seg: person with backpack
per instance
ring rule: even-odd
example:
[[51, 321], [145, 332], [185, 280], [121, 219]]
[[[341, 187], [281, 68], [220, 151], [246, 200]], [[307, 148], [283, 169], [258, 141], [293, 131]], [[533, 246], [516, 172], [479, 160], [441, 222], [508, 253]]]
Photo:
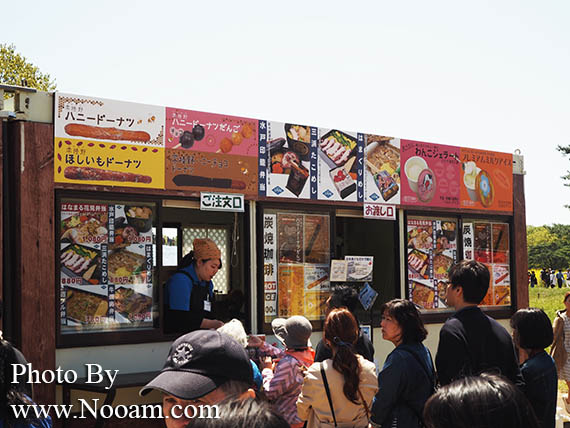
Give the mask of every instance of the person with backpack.
[[427, 336], [427, 332], [420, 317], [419, 311], [411, 301], [400, 299], [394, 299], [384, 304], [381, 309], [382, 316], [381, 329], [383, 338], [393, 343], [396, 347], [387, 357], [383, 367], [378, 376], [378, 391], [373, 400], [370, 423], [374, 427], [411, 428], [423, 426], [422, 414], [425, 403], [434, 392], [437, 384], [433, 362], [429, 350], [422, 343]]
[[[296, 315], [287, 319], [281, 318], [274, 319], [271, 324], [274, 335], [285, 345], [286, 350], [277, 355], [278, 358], [274, 359], [267, 357], [263, 360], [263, 368], [262, 372], [263, 382], [263, 388], [265, 395], [272, 404], [276, 412], [285, 418], [292, 428], [299, 428], [303, 427], [303, 422], [298, 416], [296, 403], [303, 385], [304, 371], [313, 364], [315, 353], [311, 346], [310, 339], [312, 328], [311, 322], [302, 315]], [[266, 348], [268, 343], [261, 347]]]
[[193, 242], [193, 250], [182, 259], [177, 270], [166, 283], [165, 290], [164, 331], [168, 333], [186, 333], [200, 329], [216, 329], [222, 326], [223, 322], [213, 318], [212, 307], [214, 299], [214, 292], [212, 279], [222, 266], [221, 251], [211, 239], [204, 239], [196, 238]]

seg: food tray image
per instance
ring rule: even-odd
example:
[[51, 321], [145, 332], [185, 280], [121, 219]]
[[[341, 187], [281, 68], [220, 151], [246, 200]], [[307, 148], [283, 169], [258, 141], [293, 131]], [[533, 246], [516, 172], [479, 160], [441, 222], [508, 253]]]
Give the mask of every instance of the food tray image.
[[427, 250], [431, 249], [433, 244], [432, 232], [433, 230], [431, 226], [423, 227], [418, 226], [414, 226], [413, 229], [408, 229], [408, 242], [407, 244], [408, 248], [413, 248]]
[[429, 262], [429, 258], [428, 254], [423, 252], [416, 249], [412, 249], [408, 254], [408, 269], [413, 273], [418, 273], [421, 277], [428, 278], [428, 275], [426, 274]]
[[424, 309], [433, 309], [435, 306], [434, 302], [435, 300], [435, 292], [434, 288], [424, 284], [414, 281], [412, 281], [412, 301]]
[[441, 308], [447, 307], [446, 299], [447, 289], [448, 284], [444, 281], [439, 281], [437, 285], [438, 297], [439, 302], [438, 303], [438, 307]]
[[453, 258], [450, 257], [443, 254], [436, 254], [433, 259], [433, 263], [434, 277], [436, 279], [448, 279], [448, 272], [450, 268], [454, 262]]
[[335, 130], [331, 130], [322, 136], [319, 143], [319, 154], [322, 160], [332, 169], [342, 166], [348, 161], [350, 157], [356, 156], [356, 151], [357, 143], [355, 138], [341, 131]]
[[375, 141], [367, 145], [365, 152], [367, 162], [366, 163], [368, 169], [373, 175], [381, 171], [385, 171], [392, 175], [398, 172], [400, 165], [400, 150], [386, 141]]
[[71, 288], [67, 288], [66, 309], [67, 319], [84, 324], [93, 324], [95, 317], [106, 317], [108, 308], [108, 297]]
[[69, 277], [74, 278], [81, 278], [83, 284], [98, 284], [101, 278], [100, 257], [100, 251], [89, 247], [78, 244], [71, 244], [61, 250], [60, 259], [61, 267], [61, 271]]
[[122, 278], [142, 275], [145, 271], [146, 256], [142, 255], [120, 248], [122, 249], [117, 249], [111, 252], [108, 257], [108, 264], [109, 278], [111, 282], [115, 282], [115, 278]]
[[494, 301], [494, 305], [510, 305], [510, 287], [508, 286], [495, 286], [494, 288], [493, 286]]
[[290, 149], [296, 152], [303, 161], [308, 161], [310, 154], [310, 127], [306, 126], [289, 124], [285, 124], [284, 128], [286, 135], [287, 142]]
[[134, 290], [127, 288], [121, 287], [115, 290], [115, 307], [116, 311], [127, 317], [129, 320], [138, 319], [133, 315], [142, 314], [146, 319], [146, 314], [151, 311], [152, 303], [152, 298], [143, 294], [135, 292]]
[[103, 213], [89, 213], [73, 215], [61, 220], [61, 240], [65, 242], [84, 243], [97, 243], [106, 242], [107, 234], [108, 232], [106, 227], [107, 221], [107, 212]]

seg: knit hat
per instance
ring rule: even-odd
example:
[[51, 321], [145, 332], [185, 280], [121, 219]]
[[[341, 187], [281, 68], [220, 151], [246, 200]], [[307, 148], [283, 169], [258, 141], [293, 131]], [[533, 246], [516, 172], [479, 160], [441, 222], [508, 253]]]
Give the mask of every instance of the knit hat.
[[221, 259], [221, 252], [217, 245], [212, 240], [207, 238], [203, 239], [199, 238], [195, 238], [193, 242], [194, 260]]
[[167, 360], [161, 372], [140, 391], [139, 395], [145, 395], [153, 389], [187, 400], [195, 399], [203, 396], [230, 380], [240, 381], [249, 385], [253, 385], [253, 371], [249, 357], [243, 346], [230, 337], [217, 331], [207, 330], [197, 330], [182, 336], [175, 340], [171, 346]]
[[284, 343], [287, 348], [305, 348], [311, 345], [310, 344], [309, 339], [312, 332], [312, 325], [304, 316], [296, 315], [287, 319], [279, 318], [274, 319], [271, 324], [274, 333], [279, 340]]

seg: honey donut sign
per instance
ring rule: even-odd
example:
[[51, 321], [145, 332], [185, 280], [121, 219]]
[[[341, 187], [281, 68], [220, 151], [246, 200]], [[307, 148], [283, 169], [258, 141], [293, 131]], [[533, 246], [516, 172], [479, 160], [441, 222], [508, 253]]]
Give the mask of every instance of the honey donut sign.
[[162, 107], [67, 94], [57, 92], [55, 102], [54, 175], [55, 182], [84, 184], [154, 188], [164, 189], [164, 119], [165, 109]]

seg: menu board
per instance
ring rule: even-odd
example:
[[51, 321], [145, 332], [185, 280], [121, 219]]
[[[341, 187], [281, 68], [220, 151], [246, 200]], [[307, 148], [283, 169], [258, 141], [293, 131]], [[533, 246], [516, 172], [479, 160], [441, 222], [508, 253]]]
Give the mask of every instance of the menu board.
[[332, 129], [324, 129], [320, 128], [319, 133], [317, 170], [318, 174], [318, 199], [322, 200], [358, 202], [363, 200], [363, 177], [364, 135]]
[[166, 107], [166, 173], [165, 184], [167, 189], [204, 191], [211, 190], [239, 193], [256, 197], [258, 190], [257, 173], [258, 139], [258, 120]]
[[282, 197], [300, 199], [317, 199], [317, 128], [303, 125], [266, 121], [259, 121], [259, 157], [258, 161], [259, 189], [260, 196]]
[[105, 330], [110, 328], [151, 327], [153, 319], [152, 309], [153, 301], [153, 244], [152, 225], [155, 213], [153, 205], [133, 203], [128, 205], [66, 201], [60, 204], [60, 320], [62, 333], [71, 332]]
[[505, 223], [483, 222], [464, 222], [462, 231], [463, 235], [464, 251], [463, 258], [469, 260], [474, 259], [486, 265], [490, 273], [490, 280], [489, 289], [481, 305], [494, 306], [506, 305], [507, 306], [511, 304], [511, 290], [509, 242], [509, 225]]
[[291, 213], [280, 212], [276, 214], [264, 213], [264, 290], [265, 306], [265, 322], [269, 323], [275, 316], [286, 317], [293, 315], [303, 315], [312, 321], [324, 318], [324, 303], [330, 295], [330, 220], [328, 215]]
[[413, 205], [452, 208], [459, 208], [460, 188], [459, 179], [460, 175], [459, 148], [455, 147], [409, 140], [401, 140], [402, 168], [402, 204], [407, 205]]
[[407, 225], [407, 264], [409, 295], [409, 299], [424, 309], [447, 308], [445, 298], [448, 281], [448, 272], [450, 268], [457, 260], [457, 222], [453, 219], [440, 219], [408, 218]]
[[397, 138], [367, 134], [365, 137], [366, 142], [365, 157], [364, 190], [365, 194], [364, 198], [365, 202], [374, 203], [380, 203], [399, 204], [401, 191], [400, 172], [400, 139]]
[[512, 154], [494, 152], [465, 148], [460, 148], [460, 155], [462, 164], [461, 185], [461, 208], [497, 211], [513, 211], [513, 185], [512, 162]]
[[151, 188], [164, 188], [164, 107], [124, 102], [98, 98], [64, 94], [57, 92], [55, 96], [54, 181], [58, 182]]

